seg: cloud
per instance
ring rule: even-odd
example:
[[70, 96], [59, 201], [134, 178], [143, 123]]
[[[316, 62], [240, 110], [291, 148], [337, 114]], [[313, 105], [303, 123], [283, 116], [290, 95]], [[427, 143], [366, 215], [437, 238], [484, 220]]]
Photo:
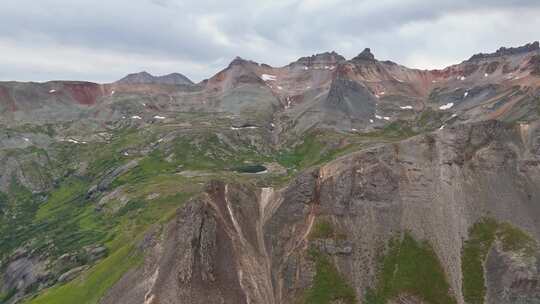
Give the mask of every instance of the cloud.
[[0, 11], [0, 79], [7, 80], [85, 79], [102, 82], [114, 81], [127, 73], [144, 69], [157, 74], [178, 71], [197, 81], [206, 78], [225, 66], [237, 55], [273, 65], [284, 65], [299, 57], [332, 49], [348, 57], [354, 56], [365, 47], [371, 47], [377, 57], [420, 68], [433, 68], [459, 62], [474, 53], [492, 51], [503, 45], [514, 46], [538, 39], [540, 4], [537, 0], [446, 0], [442, 1], [416, 0], [253, 0], [220, 1], [216, 0], [116, 0], [104, 2], [85, 0], [72, 1], [62, 0], [6, 0]]
[[97, 50], [88, 48], [65, 45], [49, 44], [38, 48], [39, 56], [33, 46], [12, 41], [0, 39], [0, 56], [7, 59], [0, 61], [0, 79], [8, 80], [12, 79], [13, 75], [18, 75], [18, 80], [22, 79], [36, 81], [61, 80], [88, 80], [109, 82], [117, 79], [119, 75], [124, 75], [126, 71], [134, 70], [139, 71], [146, 70], [159, 75], [169, 73], [172, 67], [182, 67], [196, 75], [208, 75], [214, 72], [218, 66], [202, 64], [190, 61], [184, 61], [176, 58], [156, 57], [138, 54], [126, 54], [121, 52], [106, 50]]

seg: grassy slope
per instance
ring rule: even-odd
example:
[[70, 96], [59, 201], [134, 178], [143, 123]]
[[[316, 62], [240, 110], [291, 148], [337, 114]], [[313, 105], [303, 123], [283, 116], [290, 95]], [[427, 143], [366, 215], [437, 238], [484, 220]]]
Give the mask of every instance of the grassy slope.
[[484, 264], [488, 253], [494, 242], [498, 239], [500, 240], [504, 251], [520, 252], [526, 255], [533, 255], [537, 249], [537, 245], [532, 237], [528, 235], [519, 229], [507, 223], [501, 223], [489, 218], [484, 218], [470, 228], [469, 233], [469, 239], [463, 244], [462, 259], [463, 285], [463, 293], [466, 304], [480, 304], [484, 303], [486, 292], [484, 273]]
[[[133, 182], [132, 186], [141, 190], [129, 193], [130, 201], [134, 202], [112, 217], [95, 209], [95, 200], [90, 200], [85, 196], [89, 188], [101, 174], [127, 161], [120, 156], [120, 150], [132, 145], [141, 144], [141, 137], [132, 130], [119, 130], [111, 143], [96, 150], [88, 145], [80, 145], [61, 143], [51, 149], [56, 155], [56, 161], [67, 166], [74, 161], [85, 161], [90, 163], [88, 174], [84, 176], [78, 176], [72, 173], [57, 181], [53, 190], [46, 194], [34, 195], [14, 180], [8, 194], [1, 194], [0, 201], [3, 215], [9, 212], [9, 216], [0, 217], [0, 257], [8, 255], [15, 249], [23, 245], [32, 250], [44, 253], [52, 259], [66, 253], [71, 253], [79, 257], [84, 246], [94, 244], [106, 244], [110, 253], [109, 257], [99, 263], [82, 279], [78, 281], [73, 292], [65, 293], [70, 288], [64, 287], [51, 289], [46, 298], [46, 303], [63, 303], [64, 296], [72, 299], [66, 303], [75, 303], [73, 296], [84, 294], [85, 287], [90, 291], [85, 294], [93, 297], [79, 297], [78, 302], [93, 303], [97, 301], [93, 294], [101, 289], [108, 288], [132, 263], [133, 258], [126, 255], [133, 243], [137, 235], [141, 234], [148, 226], [167, 216], [193, 193], [197, 187], [190, 186], [183, 180], [167, 179], [167, 185], [173, 187], [174, 191], [163, 191], [163, 196], [155, 200], [155, 204], [144, 204], [144, 208], [132, 208], [144, 199], [147, 192], [156, 190], [164, 179], [158, 177], [162, 170], [150, 171], [141, 183]], [[2, 296], [6, 301], [11, 295], [7, 294]], [[86, 263], [81, 259], [77, 258], [77, 263]]]
[[465, 243], [463, 247], [462, 258], [463, 286], [463, 292], [465, 301], [470, 304], [479, 303], [484, 303], [485, 291], [485, 284], [483, 264], [490, 248], [495, 240], [497, 228], [497, 223], [493, 220], [489, 219], [485, 219], [473, 225], [469, 232], [469, 238]]
[[382, 129], [367, 133], [337, 133], [329, 131], [315, 131], [305, 135], [301, 143], [290, 148], [285, 148], [278, 152], [277, 157], [277, 161], [285, 167], [291, 169], [300, 170], [315, 165], [320, 165], [333, 160], [340, 156], [369, 147], [371, 145], [383, 142], [393, 142], [405, 139], [416, 134], [410, 127], [403, 123], [399, 122], [394, 122], [387, 125]]
[[[102, 219], [87, 220], [83, 217], [78, 221], [81, 226], [89, 225], [93, 226], [100, 222], [109, 221], [110, 224], [103, 227], [108, 228], [109, 232], [97, 241], [105, 243], [110, 253], [108, 257], [97, 264], [80, 278], [65, 285], [52, 288], [29, 303], [96, 303], [105, 292], [109, 288], [120, 278], [123, 273], [140, 262], [141, 258], [133, 248], [138, 238], [153, 224], [170, 218], [170, 214], [192, 195], [196, 192], [197, 186], [189, 185], [182, 179], [167, 179], [163, 176], [156, 176], [138, 184], [130, 184], [134, 199], [114, 215], [102, 215]], [[149, 202], [144, 200], [145, 196], [164, 186], [173, 188], [161, 194], [163, 196]], [[100, 230], [96, 227], [92, 227], [92, 231]], [[166, 180], [165, 185], [160, 182]]]
[[82, 304], [93, 303], [97, 303], [109, 288], [129, 269], [139, 264], [142, 260], [142, 256], [136, 252], [129, 244], [116, 251], [98, 264], [82, 276], [64, 285], [55, 287], [48, 290], [36, 298], [28, 302], [34, 304], [48, 304], [52, 303], [59, 304], [68, 304], [77, 303]]
[[[304, 292], [299, 302], [308, 304], [328, 304], [340, 301], [339, 303], [351, 304], [356, 303], [356, 295], [354, 290], [336, 268], [332, 262], [330, 256], [320, 252], [314, 248], [309, 249], [309, 255], [315, 264], [315, 275], [312, 286]], [[328, 219], [324, 218], [318, 217], [315, 222], [312, 230], [309, 235], [309, 240], [324, 239], [343, 239], [346, 237], [343, 234], [339, 233], [332, 223]]]
[[[29, 302], [32, 303], [96, 303], [99, 299], [121, 276], [125, 271], [134, 266], [140, 261], [140, 256], [133, 254], [133, 247], [138, 237], [142, 235], [150, 225], [168, 220], [177, 208], [190, 197], [199, 192], [204, 182], [216, 176], [188, 178], [175, 174], [178, 167], [193, 169], [225, 169], [232, 163], [242, 163], [247, 159], [260, 160], [262, 156], [249, 152], [235, 154], [230, 151], [226, 151], [227, 147], [214, 136], [206, 134], [194, 145], [190, 138], [177, 138], [170, 149], [164, 151], [157, 149], [141, 159], [137, 167], [115, 179], [110, 189], [122, 187], [130, 199], [129, 203], [112, 215], [95, 210], [95, 201], [88, 201], [85, 195], [92, 183], [88, 181], [126, 162], [131, 158], [120, 155], [120, 151], [138, 145], [142, 145], [139, 135], [129, 130], [122, 130], [112, 142], [92, 155], [83, 150], [76, 152], [87, 156], [91, 159], [88, 178], [70, 178], [61, 182], [59, 188], [52, 192], [46, 203], [41, 205], [34, 217], [34, 222], [48, 235], [38, 239], [48, 241], [52, 238], [59, 254], [79, 250], [85, 245], [104, 242], [110, 253], [108, 257], [97, 264], [76, 280], [64, 285], [53, 287]], [[166, 153], [173, 152], [176, 157], [171, 161], [165, 160]], [[157, 198], [148, 201], [149, 194], [160, 194]], [[146, 142], [158, 139], [154, 136], [146, 136]], [[89, 237], [84, 233], [93, 233]]]
[[356, 303], [356, 297], [354, 289], [351, 287], [341, 275], [331, 261], [329, 256], [326, 255], [315, 250], [311, 250], [310, 255], [315, 263], [316, 271], [312, 287], [306, 291], [304, 296], [301, 301], [302, 302], [308, 304], [325, 304], [336, 303], [333, 301], [343, 301], [340, 303], [351, 304]]
[[2, 194], [0, 198], [2, 209], [0, 220], [0, 259], [3, 259], [6, 255], [14, 250], [22, 244], [32, 232], [31, 225], [32, 218], [39, 206], [35, 203], [33, 194], [14, 180], [11, 183], [9, 194]]
[[445, 274], [435, 253], [429, 244], [424, 242], [418, 242], [406, 233], [402, 239], [391, 240], [388, 253], [382, 258], [380, 271], [378, 275], [378, 281], [375, 290], [368, 290], [366, 297], [365, 302], [371, 304], [382, 304], [402, 294], [409, 294], [419, 298], [428, 303], [452, 304], [457, 302], [449, 293], [449, 286]]

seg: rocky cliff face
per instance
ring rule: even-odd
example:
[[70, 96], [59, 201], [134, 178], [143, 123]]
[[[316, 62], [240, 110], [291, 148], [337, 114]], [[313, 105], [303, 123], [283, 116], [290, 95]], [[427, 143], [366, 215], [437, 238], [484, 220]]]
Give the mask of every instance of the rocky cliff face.
[[[368, 288], [375, 288], [378, 277], [378, 260], [390, 240], [406, 232], [418, 240], [424, 240], [431, 244], [448, 281], [450, 294], [457, 303], [464, 303], [463, 292], [462, 251], [463, 242], [469, 238], [468, 230], [482, 218], [489, 217], [515, 225], [535, 238], [539, 238], [540, 192], [537, 186], [540, 181], [540, 155], [537, 148], [540, 137], [538, 125], [526, 126], [528, 130], [522, 137], [522, 130], [497, 122], [486, 122], [473, 125], [462, 125], [431, 134], [417, 136], [401, 143], [381, 146], [348, 155], [321, 167], [308, 170], [283, 189], [262, 188], [217, 182], [210, 184], [204, 194], [179, 210], [174, 220], [165, 226], [162, 236], [156, 235], [147, 247], [144, 267], [126, 275], [110, 292], [102, 303], [177, 303], [181, 298], [191, 303], [296, 303], [315, 282], [317, 268], [309, 250], [315, 250], [328, 257], [354, 290], [357, 299], [363, 299]], [[538, 250], [516, 271], [511, 252], [503, 255], [496, 245], [490, 252], [486, 265], [489, 296], [486, 303], [504, 303], [502, 293], [509, 292], [528, 304], [539, 300], [536, 284], [540, 274], [536, 265]], [[340, 236], [315, 234], [321, 220], [327, 222]], [[404, 297], [409, 290], [400, 290]]]

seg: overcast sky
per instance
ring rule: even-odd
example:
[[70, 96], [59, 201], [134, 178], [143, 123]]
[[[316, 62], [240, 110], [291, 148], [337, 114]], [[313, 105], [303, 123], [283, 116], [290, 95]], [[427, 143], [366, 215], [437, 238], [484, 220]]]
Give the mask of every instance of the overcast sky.
[[84, 80], [103, 82], [115, 81], [128, 73], [144, 70], [157, 75], [175, 72], [183, 73], [195, 81], [210, 77], [225, 66], [236, 56], [276, 66], [285, 65], [299, 57], [334, 50], [350, 59], [369, 46], [378, 59], [388, 59], [414, 68], [441, 68], [461, 61], [478, 52], [491, 52], [502, 46], [517, 46], [540, 39], [540, 0], [269, 0], [112, 0], [106, 1], [82, 0], [1, 0], [0, 21], [0, 80], [42, 81], [57, 79]]

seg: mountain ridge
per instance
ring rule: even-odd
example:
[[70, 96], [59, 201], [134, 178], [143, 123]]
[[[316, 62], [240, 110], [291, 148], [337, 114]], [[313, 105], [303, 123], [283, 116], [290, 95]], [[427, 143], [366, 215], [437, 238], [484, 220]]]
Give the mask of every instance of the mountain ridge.
[[145, 71], [142, 72], [130, 74], [115, 82], [119, 84], [160, 84], [183, 85], [190, 85], [194, 84], [191, 80], [182, 74], [178, 73], [172, 73], [164, 75], [159, 76], [155, 76]]
[[[237, 56], [227, 66], [247, 63], [252, 64], [261, 65], [273, 68], [282, 68], [296, 64], [307, 63], [317, 61], [324, 63], [352, 62], [356, 59], [368, 59], [390, 64], [399, 64], [389, 60], [377, 60], [371, 50], [371, 48], [366, 48], [355, 57], [347, 59], [335, 51], [329, 51], [298, 58], [298, 59], [282, 67], [274, 67], [264, 63], [260, 63]], [[135, 73], [131, 73], [112, 83], [127, 84], [182, 84], [187, 85], [194, 84], [188, 77], [180, 73], [176, 72], [158, 76], [153, 75], [145, 71]], [[510, 55], [515, 55], [540, 51], [540, 44], [537, 40], [517, 47], [501, 47], [494, 52], [490, 53], [480, 53], [472, 55], [469, 59], [462, 61], [462, 63], [483, 59], [495, 58]], [[84, 82], [102, 84], [108, 84], [104, 83], [80, 80], [49, 80], [42, 82], [30, 81], [26, 83], [67, 82]], [[445, 70], [458, 64], [453, 64], [446, 67], [432, 69], [412, 68], [406, 67], [407, 69], [414, 70], [435, 72]], [[19, 83], [25, 83], [21, 81], [14, 80], [10, 81], [0, 81], [3, 83], [8, 83], [12, 82]]]
[[87, 82], [54, 81], [42, 83], [0, 82], [0, 303], [5, 304], [150, 304], [188, 302], [192, 304], [357, 304], [361, 303], [454, 304], [539, 303], [540, 219], [540, 111], [540, 59], [536, 45], [499, 50], [499, 55], [460, 63], [441, 70], [420, 70], [377, 59], [368, 47], [350, 60], [332, 51], [305, 57], [280, 68], [239, 58], [200, 84], [177, 84], [178, 73], [157, 77], [145, 72], [132, 74], [124, 81], [102, 84]]

